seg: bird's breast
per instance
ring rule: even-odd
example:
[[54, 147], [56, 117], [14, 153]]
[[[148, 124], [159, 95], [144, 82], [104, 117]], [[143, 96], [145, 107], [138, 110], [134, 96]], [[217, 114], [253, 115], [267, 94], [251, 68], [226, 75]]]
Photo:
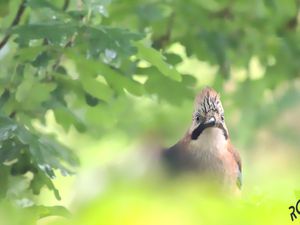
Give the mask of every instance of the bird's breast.
[[188, 146], [188, 151], [193, 155], [194, 159], [198, 165], [199, 169], [207, 172], [211, 172], [215, 174], [221, 175], [221, 177], [227, 177], [231, 172], [232, 155], [230, 153], [227, 148], [228, 144], [228, 140], [226, 140], [222, 130], [213, 126], [212, 128], [208, 128], [203, 131], [197, 140], [191, 140]]
[[227, 140], [226, 140], [222, 130], [220, 128], [212, 127], [210, 128], [206, 128], [199, 137], [195, 140], [191, 140], [189, 145], [189, 149], [197, 155], [207, 154], [222, 155], [226, 153], [227, 149]]

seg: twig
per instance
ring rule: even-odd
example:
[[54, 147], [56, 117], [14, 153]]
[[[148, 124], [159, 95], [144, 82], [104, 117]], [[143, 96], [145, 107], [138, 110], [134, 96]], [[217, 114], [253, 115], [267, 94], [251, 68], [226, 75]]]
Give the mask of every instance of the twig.
[[227, 7], [226, 7], [218, 11], [211, 14], [214, 18], [215, 17], [222, 19], [226, 19], [230, 20], [234, 19], [234, 15], [232, 11], [231, 12], [231, 7], [229, 6]]
[[[56, 71], [59, 66], [60, 63], [63, 55], [62, 53], [53, 65], [52, 68], [53, 71]], [[68, 48], [72, 46], [73, 42], [75, 41], [76, 35], [75, 33], [65, 45], [64, 48]], [[71, 0], [65, 0], [62, 10], [65, 11], [66, 11], [69, 5], [70, 1]]]
[[[25, 10], [25, 0], [22, 0], [22, 1], [19, 7], [15, 17], [11, 24], [9, 28], [10, 29], [17, 25], [19, 24], [17, 23], [19, 23], [22, 16]], [[11, 35], [9, 32], [8, 35], [7, 33], [1, 41], [0, 44], [0, 51], [3, 48], [8, 41]]]
[[70, 1], [71, 0], [65, 0], [64, 3], [63, 7], [62, 8], [63, 11], [66, 11], [69, 5]]
[[171, 34], [174, 22], [175, 14], [175, 12], [172, 12], [172, 14], [170, 16], [167, 27], [165, 34], [160, 37], [156, 40], [154, 40], [153, 45], [154, 48], [159, 49], [163, 48], [167, 43], [170, 39], [171, 38]]
[[298, 22], [298, 17], [300, 9], [300, 0], [295, 0], [296, 7], [296, 11], [295, 16], [287, 21], [285, 27], [289, 30], [295, 30], [297, 28]]
[[[56, 71], [59, 66], [59, 65], [61, 62], [63, 55], [62, 53], [53, 65], [52, 68], [53, 71]], [[73, 44], [76, 38], [76, 34], [74, 34], [71, 38], [65, 45], [63, 48], [67, 48], [72, 47]]]
[[[53, 65], [52, 68], [53, 71], [56, 71], [60, 63], [62, 56], [62, 54], [61, 54]], [[75, 37], [75, 35], [73, 35], [69, 41], [65, 44], [64, 48], [66, 48], [71, 47]], [[66, 11], [69, 6], [70, 0], [65, 0], [64, 3], [63, 7], [62, 8], [63, 11]], [[47, 38], [45, 38], [43, 43], [44, 45], [48, 45], [48, 41]]]

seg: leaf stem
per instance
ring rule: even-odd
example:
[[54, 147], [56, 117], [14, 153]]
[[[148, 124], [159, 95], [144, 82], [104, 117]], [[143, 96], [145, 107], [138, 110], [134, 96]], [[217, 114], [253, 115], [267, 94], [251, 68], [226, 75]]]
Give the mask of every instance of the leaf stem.
[[[11, 24], [9, 28], [10, 29], [19, 24], [21, 18], [25, 10], [25, 0], [22, 0], [22, 2], [20, 4], [15, 17]], [[11, 35], [9, 32], [8, 35], [7, 33], [1, 41], [0, 44], [0, 50], [5, 46], [9, 39]]]

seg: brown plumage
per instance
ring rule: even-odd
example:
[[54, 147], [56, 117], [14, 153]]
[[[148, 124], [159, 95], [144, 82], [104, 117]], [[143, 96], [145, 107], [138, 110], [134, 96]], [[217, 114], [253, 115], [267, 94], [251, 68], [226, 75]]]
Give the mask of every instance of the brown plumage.
[[221, 181], [225, 186], [234, 188], [241, 187], [241, 160], [239, 154], [234, 148], [230, 141], [229, 134], [226, 125], [225, 125], [224, 112], [218, 93], [211, 88], [207, 87], [202, 90], [195, 98], [195, 107], [191, 126], [182, 139], [176, 144], [170, 148], [165, 150], [163, 154], [164, 160], [172, 172], [194, 172], [200, 175], [204, 175], [215, 180]]

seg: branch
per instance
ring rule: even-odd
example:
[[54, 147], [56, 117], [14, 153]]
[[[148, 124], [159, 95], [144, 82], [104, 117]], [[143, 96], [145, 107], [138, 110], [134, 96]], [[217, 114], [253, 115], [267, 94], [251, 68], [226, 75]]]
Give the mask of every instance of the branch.
[[[60, 64], [63, 54], [61, 54], [52, 67], [52, 70], [55, 71], [57, 70]], [[64, 48], [67, 48], [72, 47], [73, 44], [75, 40], [76, 36], [76, 34], [74, 34], [69, 41], [65, 44]], [[65, 0], [64, 3], [62, 10], [65, 11], [66, 11], [69, 5], [70, 1], [71, 0]]]
[[171, 12], [173, 13], [170, 15], [166, 30], [165, 34], [164, 34], [157, 39], [153, 41], [153, 47], [157, 49], [159, 49], [164, 48], [168, 41], [170, 41], [172, 29], [173, 29], [175, 14], [175, 12]]
[[[56, 71], [60, 63], [62, 56], [62, 54], [61, 54], [52, 67], [52, 70], [55, 71]], [[62, 8], [63, 11], [66, 11], [69, 6], [70, 0], [65, 0]], [[74, 40], [73, 41], [74, 37], [73, 39], [74, 35], [66, 44], [64, 47], [64, 48], [71, 47]], [[44, 38], [43, 43], [43, 45], [48, 45], [48, 39], [46, 38]]]
[[298, 17], [300, 9], [300, 0], [295, 0], [296, 7], [296, 11], [295, 16], [287, 21], [285, 25], [285, 28], [289, 30], [295, 30], [297, 28], [298, 22]]
[[217, 18], [224, 19], [232, 20], [234, 19], [234, 15], [231, 9], [231, 6], [228, 6], [218, 11], [211, 14], [212, 16]]
[[[11, 24], [9, 28], [10, 29], [17, 25], [19, 24], [17, 23], [19, 23], [22, 16], [25, 10], [25, 0], [21, 0], [23, 1], [21, 2], [15, 17]], [[9, 32], [8, 35], [7, 33], [1, 41], [0, 44], [0, 51], [3, 48], [8, 41], [11, 35]]]
[[[72, 47], [73, 44], [76, 38], [76, 34], [74, 34], [68, 42], [67, 42], [63, 48], [68, 48]], [[57, 70], [61, 62], [61, 60], [63, 56], [63, 54], [61, 54], [52, 67], [52, 70], [55, 71]]]
[[69, 5], [70, 1], [71, 0], [65, 0], [64, 3], [63, 7], [62, 8], [63, 11], [66, 11]]

